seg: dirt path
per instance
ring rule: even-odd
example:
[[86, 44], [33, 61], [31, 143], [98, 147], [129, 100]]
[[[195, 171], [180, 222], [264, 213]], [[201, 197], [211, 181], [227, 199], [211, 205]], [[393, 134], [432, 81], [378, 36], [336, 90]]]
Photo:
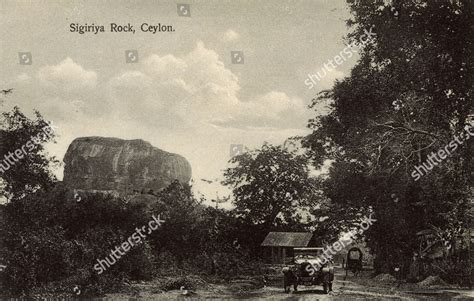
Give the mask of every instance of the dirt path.
[[197, 300], [199, 299], [218, 300], [299, 300], [303, 301], [308, 300], [411, 300], [474, 300], [474, 293], [467, 290], [449, 289], [423, 289], [419, 288], [414, 285], [397, 287], [397, 283], [390, 284], [372, 283], [370, 279], [349, 277], [344, 281], [344, 274], [342, 270], [337, 270], [332, 292], [327, 295], [323, 293], [321, 286], [316, 286], [308, 287], [300, 286], [297, 292], [292, 292], [288, 294], [284, 293], [282, 287], [277, 283], [263, 288], [243, 291], [232, 291], [229, 285], [219, 285], [211, 284], [204, 290], [196, 290], [185, 295], [180, 291], [175, 291], [163, 292], [156, 289], [156, 284], [148, 283], [134, 286], [135, 293], [133, 295], [115, 294], [109, 294], [107, 300], [130, 300], [131, 297], [137, 300]]

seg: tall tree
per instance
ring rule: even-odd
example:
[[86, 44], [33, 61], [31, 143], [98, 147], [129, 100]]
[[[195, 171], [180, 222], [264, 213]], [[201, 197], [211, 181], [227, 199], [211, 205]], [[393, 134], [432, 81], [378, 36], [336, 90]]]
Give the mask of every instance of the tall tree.
[[225, 178], [224, 184], [232, 187], [236, 209], [244, 218], [255, 224], [262, 225], [267, 229], [279, 225], [286, 225], [298, 223], [303, 217], [302, 211], [303, 207], [312, 208], [318, 203], [314, 197], [316, 189], [316, 180], [310, 177], [310, 159], [304, 154], [299, 154], [297, 149], [291, 150], [283, 146], [276, 146], [266, 143], [259, 149], [250, 151], [234, 157], [231, 161], [235, 166], [226, 170], [224, 174]]
[[[466, 131], [472, 111], [472, 44], [472, 1], [464, 0], [417, 1], [361, 1], [347, 0], [353, 16], [348, 22], [353, 30], [348, 37], [348, 41], [358, 41], [366, 30], [372, 29], [376, 34], [362, 49], [360, 59], [348, 77], [336, 83], [331, 90], [322, 92], [313, 102], [313, 106], [324, 100], [329, 100], [333, 109], [327, 116], [318, 116], [309, 123], [314, 132], [306, 138], [305, 145], [316, 151], [325, 150], [328, 157], [334, 160], [329, 179], [325, 183], [326, 196], [334, 203], [336, 208], [361, 208], [370, 206], [375, 209], [377, 222], [367, 233], [368, 243], [377, 254], [376, 269], [386, 271], [410, 256], [416, 248], [416, 231], [429, 228], [440, 228], [454, 231], [459, 225], [469, 227], [465, 222], [471, 196], [471, 174], [472, 140]], [[432, 153], [445, 148], [457, 137], [464, 137], [455, 149], [451, 147], [449, 157], [419, 177], [414, 176], [415, 168], [428, 160]], [[347, 215], [348, 223], [353, 219], [353, 215]]]

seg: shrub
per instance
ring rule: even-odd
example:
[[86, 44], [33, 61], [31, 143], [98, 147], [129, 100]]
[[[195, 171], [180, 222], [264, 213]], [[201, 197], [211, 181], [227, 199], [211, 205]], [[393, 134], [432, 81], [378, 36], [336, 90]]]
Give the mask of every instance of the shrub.
[[[2, 206], [0, 224], [0, 256], [7, 267], [0, 284], [1, 289], [13, 296], [29, 296], [49, 292], [61, 297], [75, 295], [74, 287], [81, 289], [81, 296], [96, 296], [125, 288], [124, 282], [144, 280], [150, 280], [157, 276], [178, 275], [174, 280], [168, 280], [164, 285], [165, 289], [193, 288], [197, 282], [183, 275], [202, 273], [228, 280], [239, 274], [252, 275], [259, 272], [259, 264], [253, 260], [246, 248], [234, 243], [237, 239], [243, 243], [248, 235], [245, 231], [237, 231], [241, 224], [232, 214], [224, 211], [206, 208], [193, 198], [190, 188], [175, 182], [155, 196], [145, 197], [129, 203], [118, 198], [90, 193], [82, 195], [80, 203], [74, 200], [73, 193], [61, 185], [48, 192], [38, 192]], [[134, 233], [136, 228], [148, 224], [153, 213], [165, 220], [164, 225], [148, 235], [142, 244], [135, 246], [100, 275], [94, 269], [98, 259], [106, 259], [114, 248], [120, 245]]]
[[439, 261], [433, 262], [428, 266], [426, 273], [427, 276], [440, 276], [440, 278], [450, 284], [458, 284], [462, 286], [469, 286], [469, 279], [474, 271], [473, 265], [468, 262], [467, 260], [455, 261], [448, 258]]
[[134, 227], [146, 224], [151, 219], [140, 210], [117, 199], [99, 195], [89, 195], [80, 202], [70, 199], [70, 191], [58, 186], [54, 191], [47, 193], [38, 193], [8, 204], [4, 208], [4, 222], [0, 228], [0, 236], [4, 245], [1, 252], [7, 267], [2, 280], [2, 284], [7, 292], [15, 296], [27, 295], [46, 290], [57, 293], [73, 293], [72, 288], [77, 285], [82, 288], [83, 293], [104, 293], [107, 288], [117, 287], [125, 280], [147, 280], [153, 277], [154, 252], [147, 243], [135, 247], [112, 266], [99, 276], [93, 268], [97, 259], [102, 259], [109, 255], [111, 249], [125, 241], [135, 231]]

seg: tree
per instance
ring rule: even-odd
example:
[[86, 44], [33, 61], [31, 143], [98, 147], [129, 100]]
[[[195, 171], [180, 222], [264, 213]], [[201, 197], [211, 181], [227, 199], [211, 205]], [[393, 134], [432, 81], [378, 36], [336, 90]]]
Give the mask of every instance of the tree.
[[60, 162], [53, 157], [47, 156], [44, 151], [44, 146], [47, 142], [54, 141], [55, 134], [52, 126], [46, 122], [39, 112], [36, 112], [36, 119], [32, 120], [28, 118], [22, 113], [17, 106], [12, 111], [3, 113], [3, 118], [0, 122], [0, 162], [1, 166], [0, 173], [0, 196], [6, 197], [14, 201], [20, 199], [33, 192], [39, 189], [49, 189], [56, 182], [56, 178], [50, 168], [54, 165]]
[[204, 206], [193, 196], [190, 185], [180, 183], [177, 179], [165, 189], [157, 194], [159, 202], [154, 206], [153, 210], [155, 214], [159, 214], [166, 221], [161, 227], [150, 236], [154, 241], [156, 248], [162, 252], [165, 250], [171, 253], [175, 258], [179, 268], [182, 268], [184, 261], [197, 255], [200, 251], [198, 247], [202, 236], [206, 236], [207, 229], [201, 229], [199, 226], [203, 218]]
[[309, 175], [310, 159], [304, 154], [298, 154], [296, 150], [289, 150], [282, 146], [276, 146], [266, 143], [259, 149], [250, 151], [234, 157], [231, 161], [235, 166], [227, 169], [224, 174], [225, 178], [224, 184], [232, 187], [234, 198], [235, 210], [240, 213], [242, 217], [254, 224], [261, 225], [267, 230], [278, 225], [288, 225], [294, 223], [298, 224], [302, 219], [304, 213], [302, 209], [315, 207], [318, 202], [315, 198], [316, 180]]
[[[372, 28], [376, 35], [362, 50], [360, 59], [347, 78], [337, 82], [330, 91], [323, 91], [313, 102], [313, 106], [322, 100], [331, 102], [332, 110], [328, 115], [315, 117], [309, 124], [314, 132], [304, 140], [304, 145], [317, 152], [324, 148], [327, 157], [334, 161], [329, 177], [324, 186], [325, 194], [334, 205], [333, 210], [348, 208], [357, 209], [371, 207], [375, 210], [377, 222], [366, 234], [370, 246], [377, 254], [376, 271], [389, 271], [392, 265], [398, 265], [416, 249], [416, 232], [428, 228], [455, 229], [465, 221], [471, 192], [471, 166], [472, 149], [469, 145], [472, 140], [459, 144], [457, 150], [452, 152], [450, 156], [416, 181], [413, 175], [415, 168], [425, 162], [432, 153], [444, 148], [455, 138], [464, 133], [472, 112], [472, 78], [468, 70], [472, 63], [472, 40], [466, 34], [466, 29], [472, 27], [472, 4], [467, 0], [423, 1], [392, 1], [388, 4], [381, 1], [358, 1], [348, 0], [353, 17], [348, 23], [354, 29], [348, 37], [349, 41], [358, 41], [365, 31]], [[347, 224], [354, 220], [353, 214], [346, 214]]]

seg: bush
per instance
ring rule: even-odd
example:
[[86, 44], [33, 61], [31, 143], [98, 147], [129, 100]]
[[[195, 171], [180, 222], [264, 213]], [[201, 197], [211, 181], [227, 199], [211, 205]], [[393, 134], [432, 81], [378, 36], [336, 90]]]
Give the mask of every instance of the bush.
[[[128, 203], [118, 198], [96, 194], [83, 194], [80, 202], [75, 201], [72, 192], [60, 185], [49, 192], [38, 192], [2, 206], [0, 224], [0, 257], [7, 266], [0, 284], [2, 290], [13, 296], [29, 296], [49, 292], [61, 297], [75, 295], [74, 287], [81, 290], [81, 296], [99, 296], [105, 293], [125, 289], [128, 281], [150, 280], [157, 276], [173, 275], [181, 277], [164, 283], [164, 289], [193, 288], [189, 274], [205, 274], [217, 277], [221, 280], [228, 280], [239, 274], [251, 275], [260, 273], [259, 263], [252, 260], [245, 238], [248, 234], [232, 213], [206, 208], [193, 198], [190, 188], [175, 182], [155, 196], [136, 198]], [[153, 213], [166, 221], [160, 228], [148, 235], [142, 244], [135, 246], [100, 275], [94, 269], [98, 259], [108, 258], [112, 249], [126, 241], [140, 227], [148, 224]], [[233, 243], [237, 238], [243, 245]]]
[[438, 261], [432, 262], [428, 267], [426, 273], [427, 276], [440, 276], [440, 278], [450, 284], [458, 284], [462, 286], [469, 286], [470, 280], [470, 276], [474, 271], [473, 265], [466, 260], [462, 260], [457, 262], [448, 258]]
[[7, 267], [1, 280], [5, 290], [14, 296], [29, 295], [39, 291], [74, 294], [73, 289], [76, 285], [82, 288], [82, 294], [100, 294], [120, 285], [124, 280], [150, 280], [153, 276], [154, 252], [146, 242], [135, 247], [102, 274], [98, 275], [94, 268], [97, 259], [102, 259], [109, 255], [111, 249], [125, 241], [134, 232], [135, 227], [147, 224], [150, 217], [137, 207], [127, 204], [121, 200], [99, 195], [90, 195], [79, 203], [70, 198], [70, 191], [58, 186], [53, 192], [36, 194], [8, 204], [4, 208], [4, 221], [0, 230], [0, 235], [4, 247], [1, 252]]

